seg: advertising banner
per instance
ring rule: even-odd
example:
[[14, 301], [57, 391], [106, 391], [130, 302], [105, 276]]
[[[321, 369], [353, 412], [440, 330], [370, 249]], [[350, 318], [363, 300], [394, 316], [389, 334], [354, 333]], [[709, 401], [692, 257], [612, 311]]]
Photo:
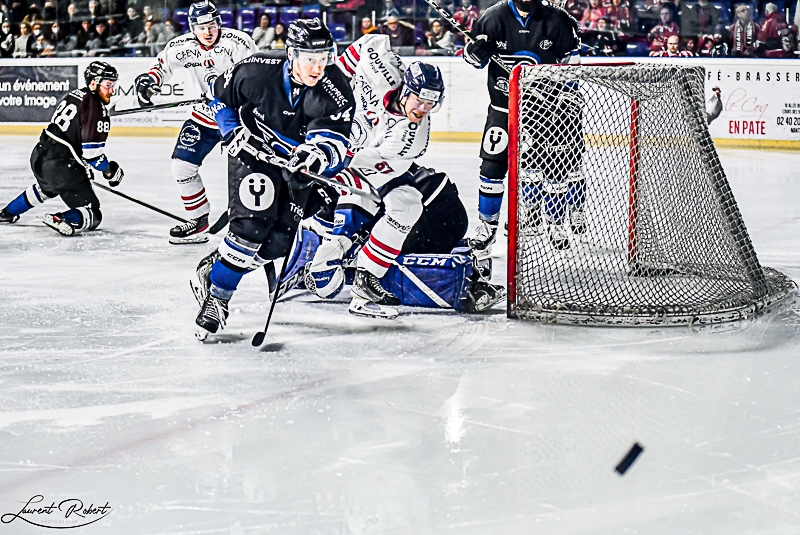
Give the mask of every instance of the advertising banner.
[[48, 122], [53, 115], [54, 109], [63, 95], [78, 87], [78, 68], [74, 65], [62, 66], [16, 65], [6, 66], [0, 65], [0, 122]]

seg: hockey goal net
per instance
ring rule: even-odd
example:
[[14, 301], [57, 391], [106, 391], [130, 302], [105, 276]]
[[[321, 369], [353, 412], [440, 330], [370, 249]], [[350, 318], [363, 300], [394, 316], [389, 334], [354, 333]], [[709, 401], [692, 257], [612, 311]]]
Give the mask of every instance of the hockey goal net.
[[509, 127], [509, 251], [508, 264], [509, 316], [564, 323], [625, 325], [714, 323], [742, 319], [795, 292], [796, 284], [780, 272], [760, 265], [709, 133], [704, 102], [704, 69], [700, 67], [634, 65], [626, 66], [519, 66], [514, 70], [510, 84]]

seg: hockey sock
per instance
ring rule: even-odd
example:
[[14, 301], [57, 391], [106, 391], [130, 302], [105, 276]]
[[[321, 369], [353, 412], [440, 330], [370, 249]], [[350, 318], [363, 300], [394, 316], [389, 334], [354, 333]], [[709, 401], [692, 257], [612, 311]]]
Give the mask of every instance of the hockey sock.
[[77, 231], [91, 230], [97, 227], [100, 224], [99, 217], [97, 219], [93, 210], [89, 207], [81, 207], [79, 208], [73, 208], [61, 214], [64, 220], [68, 222]]
[[495, 222], [499, 220], [502, 202], [505, 188], [503, 179], [493, 179], [480, 175], [479, 202], [479, 216], [482, 221], [486, 221]]
[[215, 297], [228, 301], [236, 290], [241, 279], [249, 270], [233, 266], [224, 260], [218, 259], [213, 265], [210, 274], [211, 288], [210, 293]]
[[222, 242], [219, 247], [220, 259], [216, 260], [212, 267], [210, 274], [211, 288], [211, 294], [220, 299], [230, 300], [241, 279], [250, 269], [253, 264], [255, 256], [261, 246], [257, 243], [249, 241], [229, 232]]
[[185, 209], [192, 219], [196, 219], [203, 215], [210, 213], [210, 205], [207, 199], [206, 192], [201, 178], [198, 172], [199, 166], [179, 159], [172, 159], [172, 172], [179, 188], [182, 201]]
[[547, 217], [547, 221], [552, 224], [561, 224], [565, 218], [567, 205], [567, 200], [568, 184], [561, 182], [545, 182], [545, 193], [544, 197], [545, 205], [545, 212]]
[[9, 203], [6, 209], [10, 215], [19, 215], [26, 212], [32, 208], [43, 203], [52, 197], [50, 197], [44, 194], [38, 184], [33, 184], [26, 189], [23, 193]]

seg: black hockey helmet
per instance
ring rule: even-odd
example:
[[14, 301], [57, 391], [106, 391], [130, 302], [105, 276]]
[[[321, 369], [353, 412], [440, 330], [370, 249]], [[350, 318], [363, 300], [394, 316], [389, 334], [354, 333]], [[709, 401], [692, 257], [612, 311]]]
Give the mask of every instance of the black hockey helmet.
[[287, 54], [290, 61], [296, 59], [297, 52], [330, 52], [328, 64], [333, 64], [335, 57], [335, 44], [331, 33], [324, 23], [318, 18], [312, 19], [298, 19], [290, 23], [288, 30], [288, 36], [286, 42]]
[[103, 80], [110, 80], [116, 82], [119, 78], [117, 69], [106, 62], [100, 61], [93, 61], [88, 66], [84, 72], [84, 78], [87, 86], [91, 85], [91, 81], [95, 81], [99, 84]]
[[212, 22], [216, 22], [218, 27], [222, 28], [222, 23], [221, 18], [215, 6], [212, 2], [207, 0], [199, 2], [193, 3], [189, 6], [188, 18], [188, 23], [190, 32], [194, 33], [194, 26], [208, 24]]
[[410, 64], [403, 76], [403, 88], [401, 97], [405, 97], [410, 93], [415, 94], [418, 98], [434, 102], [438, 104], [443, 100], [445, 88], [443, 78], [440, 69], [433, 65], [417, 61]]

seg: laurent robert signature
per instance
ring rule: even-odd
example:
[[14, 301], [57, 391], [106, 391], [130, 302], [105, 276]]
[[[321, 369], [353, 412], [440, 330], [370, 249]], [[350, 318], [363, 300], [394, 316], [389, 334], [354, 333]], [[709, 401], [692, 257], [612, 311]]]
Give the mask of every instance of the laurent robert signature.
[[44, 501], [44, 495], [35, 495], [16, 513], [5, 513], [0, 518], [1, 523], [8, 524], [18, 519], [38, 527], [64, 529], [85, 526], [98, 521], [110, 514], [112, 510], [107, 501], [102, 507], [91, 504], [86, 507], [81, 499], [73, 498], [63, 500], [56, 505], [55, 500], [49, 505], [41, 505]]

